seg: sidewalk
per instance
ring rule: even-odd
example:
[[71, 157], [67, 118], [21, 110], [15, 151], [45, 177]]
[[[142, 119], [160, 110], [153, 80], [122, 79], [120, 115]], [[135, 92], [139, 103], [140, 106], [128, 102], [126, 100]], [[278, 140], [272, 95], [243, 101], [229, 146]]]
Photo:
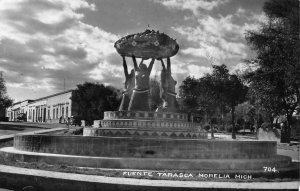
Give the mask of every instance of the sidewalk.
[[[299, 148], [300, 143], [295, 141], [294, 140], [293, 145], [291, 145], [287, 143], [277, 143], [277, 154], [279, 155], [283, 155], [291, 157], [293, 162], [300, 162], [299, 155], [300, 157], [300, 153]], [[240, 141], [260, 141], [253, 135], [245, 135], [237, 134], [235, 140]], [[228, 140], [234, 140], [231, 138], [231, 134], [218, 133], [214, 133], [214, 139], [219, 140], [217, 139]], [[210, 139], [211, 139], [211, 135], [209, 132], [208, 137]]]
[[66, 124], [56, 123], [42, 123], [26, 122], [0, 122], [0, 126], [3, 125], [7, 125], [24, 126], [30, 127], [47, 128], [53, 128], [62, 127], [66, 127]]
[[0, 122], [0, 142], [8, 140], [13, 139], [14, 135], [19, 134], [40, 134], [52, 132], [61, 131], [69, 128], [64, 124], [60, 124], [40, 123], [20, 122]]
[[65, 127], [63, 128], [64, 127], [59, 127], [57, 128], [46, 129], [38, 130], [30, 131], [28, 132], [18, 133], [7, 135], [0, 135], [0, 142], [3, 141], [11, 139], [14, 139], [12, 138], [16, 135], [20, 135], [35, 134], [42, 134], [47, 133], [61, 131], [69, 129]]

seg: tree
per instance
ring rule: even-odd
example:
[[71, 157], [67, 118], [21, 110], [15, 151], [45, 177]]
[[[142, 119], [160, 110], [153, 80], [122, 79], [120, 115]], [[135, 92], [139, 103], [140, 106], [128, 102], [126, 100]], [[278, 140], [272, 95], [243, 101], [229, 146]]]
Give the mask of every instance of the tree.
[[[4, 115], [4, 113], [6, 108], [10, 107], [12, 105], [13, 101], [12, 99], [7, 96], [7, 91], [4, 79], [1, 76], [0, 79], [0, 115], [2, 111]], [[1, 119], [1, 114], [0, 117]]]
[[[213, 118], [219, 113], [223, 114], [229, 107], [231, 109], [232, 121], [232, 138], [235, 139], [235, 106], [244, 101], [247, 91], [247, 87], [243, 85], [242, 81], [235, 75], [230, 75], [228, 70], [225, 64], [219, 66], [217, 65], [213, 65], [213, 70], [212, 74], [207, 74], [203, 77], [198, 79], [188, 77], [184, 80], [182, 85], [180, 87], [180, 92], [185, 104], [190, 110], [204, 112], [208, 118], [209, 123], [211, 124]], [[212, 131], [212, 138], [213, 136], [213, 129]]]
[[223, 65], [213, 65], [212, 63], [213, 71], [211, 75], [211, 76], [213, 83], [213, 85], [211, 85], [211, 89], [212, 88], [217, 100], [218, 100], [218, 107], [220, 111], [221, 119], [222, 126], [224, 127], [224, 114], [230, 111], [230, 109], [227, 104], [226, 104], [224, 95], [226, 88], [226, 81], [228, 80], [229, 76], [229, 71], [226, 66], [227, 65], [221, 64]]
[[235, 107], [239, 104], [245, 101], [246, 95], [248, 90], [247, 88], [238, 77], [238, 76], [233, 74], [229, 74], [229, 70], [227, 69], [226, 65], [223, 64], [219, 66], [217, 65], [213, 65], [213, 70], [212, 77], [214, 84], [212, 88], [215, 93], [219, 103], [220, 103], [220, 106], [226, 107], [226, 106], [230, 108], [231, 112], [232, 134], [232, 139], [236, 139], [235, 115]]
[[189, 76], [186, 78], [185, 78], [179, 88], [179, 95], [183, 100], [183, 104], [184, 110], [186, 110], [188, 112], [197, 112], [197, 111], [199, 107], [198, 102], [197, 103], [200, 88], [199, 85], [199, 80], [193, 77]]
[[86, 120], [87, 124], [92, 124], [94, 120], [103, 118], [103, 111], [113, 111], [118, 109], [120, 102], [120, 92], [114, 88], [109, 86], [105, 86], [102, 84], [95, 83], [85, 82], [86, 83], [77, 85], [77, 89], [73, 93], [71, 99], [73, 103], [77, 106], [77, 112], [80, 118]]
[[270, 0], [264, 4], [263, 9], [267, 16], [267, 22], [262, 24], [260, 29], [256, 31], [248, 31], [246, 35], [246, 39], [248, 43], [257, 54], [257, 57], [253, 60], [247, 62], [250, 64], [256, 64], [258, 69], [247, 74], [246, 77], [249, 81], [253, 94], [261, 105], [272, 113], [272, 116], [285, 115], [287, 120], [287, 125], [285, 130], [286, 134], [286, 138], [285, 142], [289, 142], [290, 134], [290, 127], [292, 120], [292, 116], [299, 104], [300, 96], [300, 71], [299, 56], [300, 52], [299, 29], [299, 0]]
[[198, 101], [199, 109], [202, 113], [205, 113], [205, 116], [208, 121], [210, 125], [211, 132], [211, 136], [213, 139], [214, 135], [214, 128], [213, 126], [216, 122], [215, 118], [216, 118], [217, 113], [219, 112], [219, 108], [221, 99], [220, 100], [216, 91], [215, 82], [211, 74], [206, 74], [205, 76], [199, 79]]
[[224, 92], [224, 102], [231, 108], [232, 124], [232, 139], [236, 139], [235, 119], [235, 107], [239, 104], [245, 101], [246, 96], [248, 89], [236, 75], [229, 75], [229, 80], [228, 78], [225, 82], [225, 86], [226, 88]]
[[198, 79], [196, 79], [193, 77], [188, 76], [187, 78], [183, 80], [182, 84], [179, 88], [180, 95], [183, 99], [183, 102], [185, 110], [190, 113], [195, 113], [204, 115], [205, 121], [206, 122], [208, 122], [211, 130], [211, 137], [214, 137], [213, 131], [212, 122], [213, 117], [216, 112], [216, 108], [217, 106], [215, 97], [211, 89], [212, 84], [212, 80], [209, 74], [207, 74], [203, 77]]
[[237, 123], [242, 127], [243, 127], [244, 133], [246, 128], [247, 128], [251, 130], [255, 123], [256, 111], [255, 107], [248, 102], [250, 101], [246, 101], [236, 106], [236, 113]]

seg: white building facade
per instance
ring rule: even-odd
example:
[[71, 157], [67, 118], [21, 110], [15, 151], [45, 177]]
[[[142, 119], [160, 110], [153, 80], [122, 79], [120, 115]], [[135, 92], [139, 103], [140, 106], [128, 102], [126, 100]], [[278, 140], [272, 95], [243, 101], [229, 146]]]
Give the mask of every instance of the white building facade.
[[29, 103], [33, 101], [34, 100], [26, 100], [24, 101], [23, 101], [15, 103], [10, 107], [6, 109], [6, 117], [8, 117], [8, 120], [11, 121], [17, 121], [18, 119], [18, 117], [20, 117], [24, 115], [27, 115], [28, 113], [28, 107], [27, 107]]
[[17, 121], [16, 115], [21, 112], [26, 113], [27, 122], [36, 122], [59, 123], [63, 123], [70, 117], [75, 113], [72, 107], [72, 102], [71, 98], [73, 90], [68, 90], [70, 91], [66, 91], [52, 95], [51, 95], [34, 100], [19, 102], [15, 104], [11, 107], [7, 109], [7, 116], [9, 119], [9, 121]]

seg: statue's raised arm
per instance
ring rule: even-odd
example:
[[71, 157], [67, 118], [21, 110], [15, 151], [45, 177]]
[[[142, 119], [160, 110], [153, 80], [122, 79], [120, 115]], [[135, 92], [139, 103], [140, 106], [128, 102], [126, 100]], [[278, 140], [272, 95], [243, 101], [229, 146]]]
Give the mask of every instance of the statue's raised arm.
[[161, 63], [163, 70], [167, 70], [166, 69], [163, 59], [156, 59], [161, 61]]
[[148, 72], [148, 75], [150, 75], [154, 64], [155, 60], [153, 57], [148, 67], [148, 71], [147, 69]]
[[132, 58], [134, 65], [134, 70], [137, 71], [139, 70], [139, 68], [137, 64], [137, 62], [135, 56], [132, 56]]
[[128, 73], [128, 69], [125, 56], [122, 55], [123, 61], [123, 65], [125, 77], [124, 89], [122, 93], [122, 99], [121, 103], [119, 107], [119, 111], [129, 110], [128, 109], [128, 108], [130, 100], [135, 84], [134, 74], [134, 70], [132, 69], [130, 73]]
[[129, 75], [127, 65], [125, 56], [122, 56], [123, 60], [123, 65], [125, 77], [127, 79]]
[[171, 64], [170, 57], [168, 57], [167, 60], [167, 70], [170, 74], [171, 72]]

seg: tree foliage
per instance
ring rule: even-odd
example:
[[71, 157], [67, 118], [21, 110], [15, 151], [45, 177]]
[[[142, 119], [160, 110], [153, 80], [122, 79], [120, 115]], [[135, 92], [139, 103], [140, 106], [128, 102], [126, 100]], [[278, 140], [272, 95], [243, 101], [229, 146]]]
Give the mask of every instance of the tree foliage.
[[113, 111], [118, 109], [120, 102], [120, 92], [114, 88], [109, 86], [105, 86], [102, 84], [95, 83], [85, 82], [86, 83], [77, 85], [77, 89], [73, 93], [71, 99], [75, 106], [78, 114], [80, 118], [86, 120], [87, 124], [92, 124], [93, 120], [102, 119], [104, 111]]
[[214, 116], [221, 113], [221, 115], [229, 108], [231, 109], [232, 119], [233, 133], [232, 137], [235, 138], [235, 128], [234, 112], [235, 106], [244, 101], [247, 92], [247, 88], [236, 75], [229, 74], [228, 68], [224, 64], [219, 66], [217, 65], [213, 65], [213, 70], [212, 74], [205, 74], [202, 78], [196, 79], [191, 77], [187, 77], [183, 82], [183, 83], [180, 87], [180, 94], [184, 101], [185, 107], [191, 110], [205, 113], [211, 123]]
[[250, 129], [255, 125], [256, 118], [258, 118], [256, 108], [247, 101], [236, 106], [236, 112], [237, 124], [238, 124], [240, 128], [247, 129], [247, 128]]
[[8, 97], [7, 92], [7, 91], [4, 79], [2, 78], [0, 78], [0, 109], [3, 109], [7, 108], [12, 105], [13, 101], [12, 99]]
[[[299, 0], [270, 0], [264, 4], [263, 9], [267, 16], [267, 22], [261, 24], [260, 30], [254, 31], [248, 31], [246, 35], [246, 39], [249, 45], [256, 51], [257, 55], [254, 61], [258, 69], [247, 74], [245, 78], [249, 80], [252, 94], [253, 94], [258, 102], [275, 116], [284, 114], [287, 118], [287, 129], [289, 129], [291, 118], [293, 113], [299, 105], [300, 95], [300, 68], [299, 57], [300, 53], [299, 30]], [[247, 63], [254, 63], [250, 61]]]
[[185, 110], [188, 112], [196, 112], [199, 110], [198, 97], [199, 93], [200, 95], [199, 89], [200, 91], [199, 80], [193, 77], [187, 76], [189, 77], [185, 78], [179, 88], [179, 94], [180, 96], [183, 100], [183, 110]]
[[231, 109], [232, 125], [232, 138], [234, 139], [236, 138], [235, 119], [235, 107], [239, 104], [245, 101], [246, 96], [248, 89], [242, 82], [238, 77], [238, 76], [233, 74], [229, 74], [229, 71], [225, 65], [223, 64], [224, 65], [216, 66], [218, 65], [213, 66], [213, 71], [212, 75], [214, 83], [213, 87], [213, 90], [217, 96], [218, 101], [219, 99], [220, 106], [226, 106], [230, 108]]

